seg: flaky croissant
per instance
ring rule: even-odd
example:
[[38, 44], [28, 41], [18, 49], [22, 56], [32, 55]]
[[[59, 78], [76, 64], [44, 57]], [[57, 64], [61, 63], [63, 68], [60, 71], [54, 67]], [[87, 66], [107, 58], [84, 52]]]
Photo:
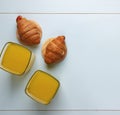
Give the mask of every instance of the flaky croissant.
[[22, 17], [23, 16], [18, 16], [16, 20], [17, 24], [17, 36], [18, 38], [23, 44], [28, 45], [36, 45], [40, 43], [42, 35], [42, 30], [40, 26], [36, 23], [35, 22]]
[[57, 36], [59, 37], [49, 39], [43, 44], [42, 49], [42, 53], [44, 60], [47, 64], [51, 64], [56, 63], [61, 61], [65, 58], [67, 51], [67, 49], [65, 41], [65, 36]]

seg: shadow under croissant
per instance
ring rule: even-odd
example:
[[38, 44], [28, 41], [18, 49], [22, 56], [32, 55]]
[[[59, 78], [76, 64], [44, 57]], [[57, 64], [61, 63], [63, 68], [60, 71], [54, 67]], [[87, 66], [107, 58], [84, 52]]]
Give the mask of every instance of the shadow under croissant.
[[63, 64], [64, 62], [64, 60], [63, 60], [60, 62], [50, 64], [46, 64], [46, 68], [49, 69], [55, 68], [56, 65], [58, 69], [60, 67], [58, 66], [63, 66], [62, 62]]

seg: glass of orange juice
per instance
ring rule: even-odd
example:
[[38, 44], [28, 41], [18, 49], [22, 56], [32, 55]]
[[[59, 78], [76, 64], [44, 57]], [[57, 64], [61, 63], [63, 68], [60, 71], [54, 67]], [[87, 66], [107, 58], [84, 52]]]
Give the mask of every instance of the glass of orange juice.
[[34, 61], [34, 54], [27, 48], [23, 46], [16, 43], [11, 42], [7, 42], [9, 43], [6, 43], [2, 50], [0, 57], [0, 68], [1, 68], [6, 71], [16, 75], [22, 75], [28, 71], [29, 71], [29, 70], [31, 67]]
[[55, 95], [60, 85], [59, 81], [54, 77], [51, 75], [43, 71], [39, 70], [37, 70], [32, 76], [27, 85], [25, 91], [27, 95], [36, 101], [43, 104], [49, 104]]

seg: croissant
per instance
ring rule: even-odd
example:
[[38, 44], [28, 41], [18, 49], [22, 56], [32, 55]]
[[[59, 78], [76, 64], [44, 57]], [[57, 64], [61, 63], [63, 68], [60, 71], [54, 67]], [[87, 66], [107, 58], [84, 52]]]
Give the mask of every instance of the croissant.
[[67, 49], [65, 41], [65, 36], [57, 36], [59, 37], [49, 39], [43, 44], [42, 49], [42, 53], [44, 60], [46, 63], [47, 64], [51, 64], [56, 63], [61, 61], [65, 58], [67, 51]]
[[23, 44], [28, 45], [36, 45], [40, 43], [42, 35], [42, 30], [40, 26], [35, 22], [22, 17], [23, 16], [18, 16], [16, 20], [17, 24], [17, 36], [18, 38]]

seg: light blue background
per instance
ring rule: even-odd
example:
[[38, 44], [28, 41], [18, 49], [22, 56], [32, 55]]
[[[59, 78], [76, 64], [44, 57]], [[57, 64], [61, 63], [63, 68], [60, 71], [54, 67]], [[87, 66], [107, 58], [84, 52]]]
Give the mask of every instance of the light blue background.
[[[103, 0], [99, 1], [95, 0], [70, 0], [72, 1], [64, 0], [59, 1], [55, 0], [50, 1], [48, 0], [23, 0], [19, 1], [15, 0], [7, 1], [9, 0], [0, 1], [0, 52], [6, 42], [11, 41], [19, 43], [16, 37], [16, 18], [19, 14], [29, 19], [34, 20], [40, 24], [43, 30], [43, 34], [42, 38], [41, 43], [38, 47], [34, 48], [28, 47], [36, 54], [36, 59], [34, 64], [29, 73], [24, 76], [20, 77], [15, 76], [8, 73], [0, 69], [0, 114], [9, 114], [38, 115], [36, 114], [53, 115], [57, 114], [64, 115], [68, 114], [71, 115], [80, 115], [78, 114], [87, 115], [101, 115], [105, 114], [114, 115], [120, 114], [120, 52], [120, 1], [116, 0]], [[38, 68], [49, 73], [56, 77], [60, 82], [61, 86], [58, 92], [55, 97], [49, 105], [43, 105], [36, 102], [30, 99], [24, 92], [25, 87], [27, 83], [31, 76]], [[65, 35], [68, 51], [67, 56], [64, 61], [54, 66], [48, 67], [45, 64], [41, 55], [41, 47], [45, 40], [49, 38], [58, 36], [59, 35]]]

